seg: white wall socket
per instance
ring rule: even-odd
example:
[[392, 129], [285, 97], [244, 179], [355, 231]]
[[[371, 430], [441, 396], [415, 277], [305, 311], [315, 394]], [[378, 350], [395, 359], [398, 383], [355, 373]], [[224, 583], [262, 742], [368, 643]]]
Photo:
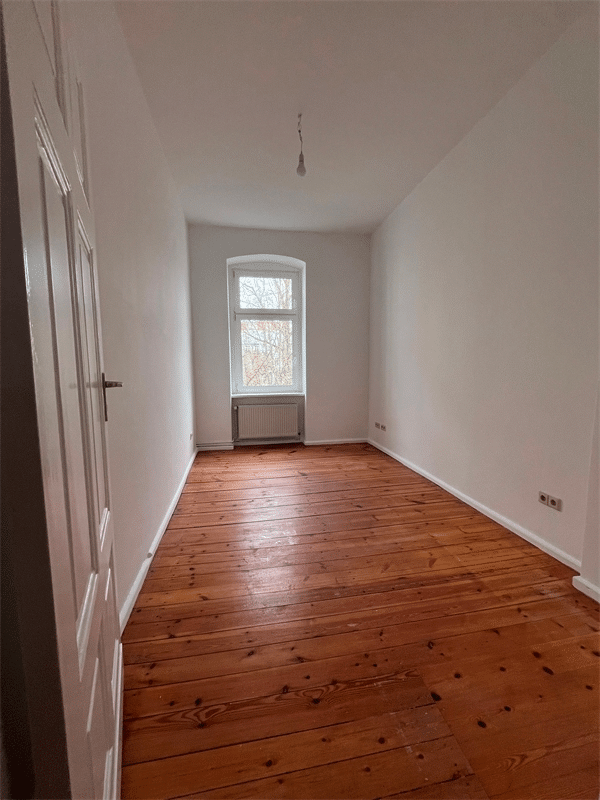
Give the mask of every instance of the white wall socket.
[[558, 511], [562, 511], [562, 500], [558, 498], [553, 497], [546, 493], [540, 491], [538, 494], [538, 501]]

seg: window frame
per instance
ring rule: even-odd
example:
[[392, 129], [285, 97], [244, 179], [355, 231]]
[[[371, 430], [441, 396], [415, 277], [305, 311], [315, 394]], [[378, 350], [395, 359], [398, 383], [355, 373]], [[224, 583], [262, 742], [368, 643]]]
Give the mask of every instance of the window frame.
[[[287, 257], [264, 256], [242, 257], [228, 260], [228, 300], [230, 343], [230, 376], [231, 396], [258, 395], [279, 395], [304, 394], [304, 262]], [[277, 320], [290, 320], [292, 324], [292, 351], [294, 355], [292, 362], [292, 385], [247, 386], [243, 384], [242, 343], [241, 324], [243, 319], [258, 320], [264, 319]], [[239, 279], [243, 277], [288, 278], [292, 279], [292, 309], [266, 309], [242, 308], [240, 302]]]

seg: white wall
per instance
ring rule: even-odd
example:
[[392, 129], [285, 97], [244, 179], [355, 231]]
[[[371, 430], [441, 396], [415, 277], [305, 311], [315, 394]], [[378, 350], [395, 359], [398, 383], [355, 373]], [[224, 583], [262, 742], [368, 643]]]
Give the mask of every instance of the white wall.
[[[388, 218], [373, 237], [371, 299], [370, 434], [374, 441], [505, 519], [513, 529], [540, 539], [543, 546], [575, 565], [582, 557], [598, 361], [598, 84], [597, 19], [595, 10], [577, 21]], [[538, 489], [563, 499], [564, 509], [561, 514], [537, 502]], [[375, 419], [387, 425], [387, 433], [374, 430]]]
[[191, 369], [191, 329], [186, 227], [179, 201], [112, 3], [101, 1], [70, 5], [77, 15], [76, 38], [83, 72], [91, 163], [91, 188], [95, 219], [106, 378], [123, 381], [123, 389], [109, 390], [109, 459], [114, 523], [118, 603], [122, 608], [187, 467], [193, 451], [193, 411]]
[[590, 596], [600, 602], [600, 457], [600, 393], [597, 399], [589, 474], [587, 511], [580, 576], [576, 576], [573, 581], [574, 585]]
[[290, 256], [306, 262], [306, 369], [307, 373], [306, 416], [306, 440], [311, 442], [359, 439], [366, 437], [368, 383], [369, 237], [364, 235], [307, 233], [189, 225], [189, 237], [192, 289], [197, 444], [231, 443], [231, 431], [226, 259], [240, 255], [271, 254]]

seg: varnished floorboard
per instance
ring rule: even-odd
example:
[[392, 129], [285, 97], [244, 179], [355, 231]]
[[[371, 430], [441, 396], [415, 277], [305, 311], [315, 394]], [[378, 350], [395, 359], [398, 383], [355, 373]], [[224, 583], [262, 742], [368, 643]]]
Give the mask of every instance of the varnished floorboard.
[[122, 798], [322, 798], [383, 798], [536, 800], [598, 799], [600, 629], [598, 605], [573, 589], [568, 568], [369, 445], [253, 447], [198, 455], [124, 633], [125, 677]]

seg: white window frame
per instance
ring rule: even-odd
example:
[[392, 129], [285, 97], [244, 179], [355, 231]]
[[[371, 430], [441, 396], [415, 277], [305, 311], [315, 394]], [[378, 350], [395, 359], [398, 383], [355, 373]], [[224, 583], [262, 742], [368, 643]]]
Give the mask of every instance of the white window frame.
[[[263, 255], [228, 258], [228, 282], [230, 349], [231, 396], [289, 394], [304, 394], [304, 388], [304, 262], [288, 257]], [[252, 387], [243, 385], [241, 323], [245, 319], [291, 320], [292, 324], [292, 345], [294, 356], [292, 364], [292, 386], [275, 385]], [[273, 277], [290, 278], [292, 282], [292, 309], [249, 309], [240, 307], [239, 278], [246, 277]]]

